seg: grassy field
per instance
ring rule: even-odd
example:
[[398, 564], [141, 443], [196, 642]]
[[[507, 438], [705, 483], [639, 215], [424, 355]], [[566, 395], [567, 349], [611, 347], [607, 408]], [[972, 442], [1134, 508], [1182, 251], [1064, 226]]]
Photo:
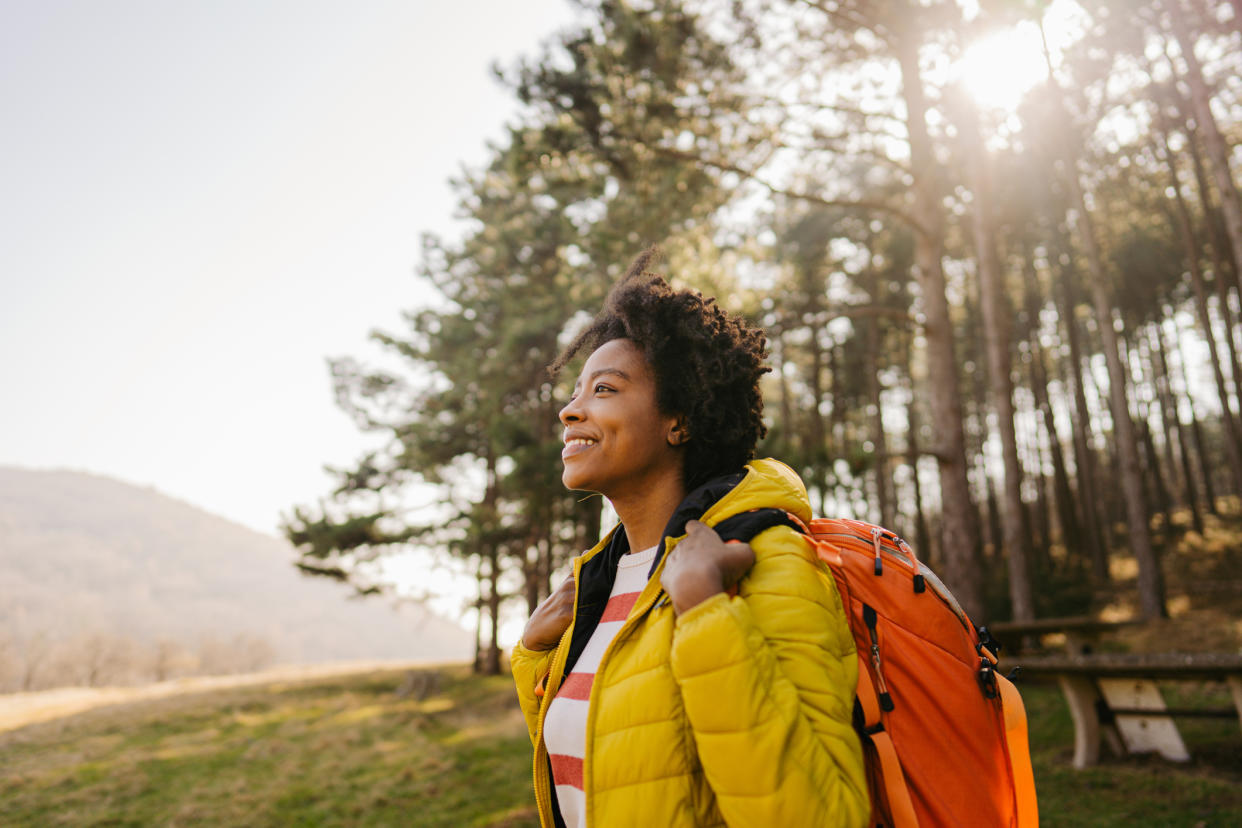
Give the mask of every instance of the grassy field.
[[529, 742], [507, 677], [476, 678], [459, 669], [424, 672], [422, 686], [403, 698], [397, 694], [404, 672], [380, 672], [336, 679], [240, 688], [104, 709], [0, 735], [0, 826], [108, 825], [347, 826], [359, 825], [500, 826], [530, 824]]
[[[392, 671], [292, 684], [249, 687], [98, 710], [0, 735], [0, 826], [152, 825], [343, 826], [362, 825], [471, 826], [535, 826], [529, 777], [529, 744], [506, 677], [477, 678], [456, 667], [423, 672], [412, 694], [397, 695], [406, 674]], [[1150, 758], [1113, 759], [1087, 772], [1069, 767], [1072, 723], [1056, 688], [1032, 686], [1024, 690], [1032, 727], [1032, 747], [1044, 826], [1242, 826], [1242, 736], [1236, 722], [1187, 721], [1181, 728], [1195, 759], [1183, 767]], [[1225, 690], [1207, 685], [1178, 703], [1229, 704]]]

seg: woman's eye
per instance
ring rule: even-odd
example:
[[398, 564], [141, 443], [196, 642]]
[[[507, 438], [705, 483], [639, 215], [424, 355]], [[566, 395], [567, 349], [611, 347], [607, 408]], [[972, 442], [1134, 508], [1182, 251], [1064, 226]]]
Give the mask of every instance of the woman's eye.
[[599, 384], [595, 386], [594, 391], [595, 393], [608, 392], [614, 391], [611, 387], [603, 384]]

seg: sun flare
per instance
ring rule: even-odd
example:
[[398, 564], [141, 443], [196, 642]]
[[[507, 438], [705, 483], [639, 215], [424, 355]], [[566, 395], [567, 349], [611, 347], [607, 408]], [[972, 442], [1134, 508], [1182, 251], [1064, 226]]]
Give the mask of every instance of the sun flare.
[[1037, 24], [1032, 21], [1022, 21], [1011, 27], [989, 34], [972, 43], [952, 67], [953, 79], [962, 84], [980, 106], [1012, 112], [1016, 110], [1024, 95], [1048, 76], [1047, 60], [1044, 53], [1044, 37], [1047, 41], [1054, 67], [1058, 65], [1064, 49], [1083, 34], [1083, 10], [1072, 0], [1054, 0], [1045, 11], [1043, 19], [1043, 38]]
[[957, 62], [955, 68], [955, 76], [980, 106], [1013, 112], [1027, 91], [1047, 78], [1047, 69], [1038, 28], [1034, 24], [1023, 22], [1013, 28], [989, 35], [971, 44]]

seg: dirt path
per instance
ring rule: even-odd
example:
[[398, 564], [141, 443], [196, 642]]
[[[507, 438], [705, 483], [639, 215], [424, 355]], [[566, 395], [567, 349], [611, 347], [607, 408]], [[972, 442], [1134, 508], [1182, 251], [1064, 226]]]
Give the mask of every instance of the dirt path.
[[396, 670], [430, 666], [432, 662], [404, 661], [368, 661], [280, 667], [256, 673], [240, 675], [181, 678], [137, 687], [106, 687], [96, 688], [74, 687], [22, 693], [0, 695], [0, 733], [33, 724], [50, 721], [106, 706], [167, 698], [179, 695], [275, 682], [300, 681], [385, 670]]

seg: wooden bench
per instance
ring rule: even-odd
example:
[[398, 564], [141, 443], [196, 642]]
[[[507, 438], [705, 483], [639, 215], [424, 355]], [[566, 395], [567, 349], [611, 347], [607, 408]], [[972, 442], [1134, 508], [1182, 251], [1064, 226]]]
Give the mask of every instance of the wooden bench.
[[999, 621], [987, 625], [987, 629], [1004, 648], [1004, 652], [1011, 653], [1022, 652], [1027, 639], [1037, 639], [1042, 647], [1046, 635], [1065, 634], [1065, 648], [1071, 655], [1086, 652], [1090, 643], [1103, 634], [1141, 623], [1137, 620], [1106, 621], [1090, 616], [1067, 616], [1034, 619], [1029, 621]]
[[[1019, 656], [1005, 659], [1004, 668], [1021, 667], [1016, 678], [1033, 677], [1056, 678], [1065, 696], [1075, 725], [1074, 768], [1084, 768], [1098, 763], [1100, 741], [1106, 738], [1116, 754], [1155, 752], [1173, 761], [1188, 761], [1190, 756], [1173, 720], [1178, 717], [1242, 718], [1242, 654], [1168, 654], [1086, 654], [1066, 656]], [[1214, 680], [1226, 682], [1232, 694], [1234, 708], [1192, 709], [1167, 707], [1156, 682]]]

